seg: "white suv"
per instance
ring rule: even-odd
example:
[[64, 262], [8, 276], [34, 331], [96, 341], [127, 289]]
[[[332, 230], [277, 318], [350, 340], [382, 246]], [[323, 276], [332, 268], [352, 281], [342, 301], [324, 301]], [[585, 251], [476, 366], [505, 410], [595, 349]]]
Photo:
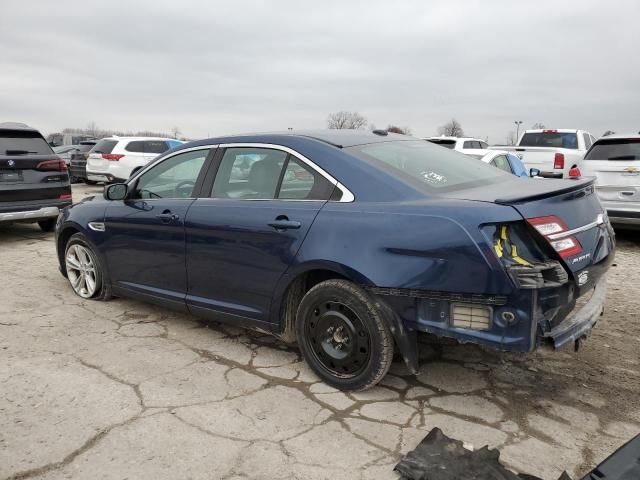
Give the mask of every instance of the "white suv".
[[179, 140], [167, 138], [141, 137], [108, 137], [98, 141], [88, 155], [86, 169], [88, 181], [109, 183], [126, 181], [132, 174], [142, 168], [159, 155], [170, 149], [182, 144]]
[[488, 153], [488, 144], [484, 141], [480, 139], [469, 137], [460, 137], [441, 136], [437, 137], [431, 137], [424, 139], [430, 142], [446, 148], [461, 152], [465, 154], [482, 155]]

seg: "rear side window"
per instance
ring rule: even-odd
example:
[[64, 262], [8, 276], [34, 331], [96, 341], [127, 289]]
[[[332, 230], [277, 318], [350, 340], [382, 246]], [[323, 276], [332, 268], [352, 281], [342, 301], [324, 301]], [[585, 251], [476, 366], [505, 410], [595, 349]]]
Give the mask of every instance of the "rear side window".
[[91, 152], [98, 153], [111, 153], [114, 148], [118, 142], [117, 140], [112, 140], [104, 139], [98, 141], [95, 146], [91, 150]]
[[455, 140], [449, 140], [451, 139], [444, 140], [434, 139], [430, 139], [429, 142], [449, 149], [454, 149], [456, 142]]
[[465, 141], [463, 144], [463, 148], [468, 149], [481, 149], [482, 147], [479, 141]]
[[42, 136], [38, 132], [14, 130], [0, 130], [0, 155], [45, 155], [53, 153], [52, 149]]
[[302, 200], [327, 200], [331, 197], [334, 187], [327, 179], [294, 157], [289, 156], [277, 197], [279, 199]]
[[607, 160], [611, 161], [640, 160], [640, 139], [612, 139], [610, 140], [603, 140], [597, 141], [585, 156], [585, 160]]
[[143, 149], [144, 153], [154, 153], [158, 154], [163, 153], [170, 148], [166, 141], [152, 140], [149, 141], [144, 141]]
[[144, 143], [146, 142], [140, 141], [131, 141], [125, 146], [125, 150], [129, 152], [142, 153], [144, 152]]
[[568, 133], [549, 131], [544, 131], [542, 132], [529, 132], [524, 134], [518, 146], [527, 147], [541, 147], [556, 148], [577, 149], [578, 147], [577, 134], [569, 132]]

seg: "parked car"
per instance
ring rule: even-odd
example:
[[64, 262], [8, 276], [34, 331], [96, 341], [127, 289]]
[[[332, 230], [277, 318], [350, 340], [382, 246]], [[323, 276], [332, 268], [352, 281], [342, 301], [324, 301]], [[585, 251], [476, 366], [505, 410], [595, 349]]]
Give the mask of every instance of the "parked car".
[[124, 181], [159, 155], [183, 143], [178, 140], [167, 138], [137, 137], [110, 137], [99, 140], [89, 154], [86, 164], [86, 177], [89, 181], [110, 183]]
[[488, 147], [492, 149], [514, 152], [521, 159], [527, 169], [535, 168], [540, 171], [542, 177], [551, 178], [568, 178], [581, 175], [580, 169], [583, 157], [595, 140], [591, 134], [583, 130], [571, 129], [532, 129], [524, 132], [516, 146], [502, 146]]
[[0, 123], [0, 224], [16, 222], [37, 222], [42, 230], [47, 231], [53, 230], [59, 211], [72, 203], [71, 190], [65, 162], [54, 153], [42, 135], [35, 129], [21, 123]]
[[60, 158], [64, 160], [67, 167], [70, 165], [70, 156], [73, 151], [77, 150], [78, 146], [76, 145], [62, 145], [64, 146], [53, 147], [53, 152], [57, 154]]
[[498, 168], [508, 173], [521, 177], [529, 178], [530, 172], [525, 167], [521, 160], [514, 154], [506, 151], [494, 150], [482, 155], [476, 155], [478, 154], [469, 155], [497, 168]]
[[76, 150], [70, 154], [70, 161], [69, 168], [71, 180], [73, 182], [78, 181], [82, 181], [88, 184], [96, 184], [87, 179], [86, 170], [86, 165], [88, 156], [91, 149], [97, 144], [97, 140], [90, 140], [86, 141], [82, 141], [76, 146]]
[[596, 191], [612, 222], [620, 224], [640, 225], [640, 134], [632, 135], [611, 135], [597, 140], [586, 154], [582, 166], [582, 172], [584, 176], [592, 176], [596, 178]]
[[488, 144], [484, 141], [480, 139], [469, 137], [457, 137], [441, 136], [439, 137], [432, 137], [425, 139], [428, 141], [437, 145], [466, 154], [483, 154], [487, 153]]
[[[234, 136], [191, 142], [162, 156], [124, 183], [108, 185], [103, 196], [94, 196], [64, 211], [57, 224], [56, 243], [61, 272], [67, 277], [74, 291], [83, 298], [106, 299], [113, 295], [136, 298], [205, 318], [270, 332], [289, 342], [296, 341], [309, 365], [326, 382], [340, 389], [365, 389], [385, 376], [397, 348], [410, 370], [417, 373], [417, 331], [512, 351], [529, 352], [544, 344], [557, 347], [578, 342], [589, 334], [603, 310], [607, 271], [614, 257], [614, 234], [593, 187], [593, 180], [523, 181], [496, 168], [416, 138], [384, 132], [334, 130], [326, 131]], [[238, 174], [237, 164], [244, 165], [252, 160], [247, 177]]]

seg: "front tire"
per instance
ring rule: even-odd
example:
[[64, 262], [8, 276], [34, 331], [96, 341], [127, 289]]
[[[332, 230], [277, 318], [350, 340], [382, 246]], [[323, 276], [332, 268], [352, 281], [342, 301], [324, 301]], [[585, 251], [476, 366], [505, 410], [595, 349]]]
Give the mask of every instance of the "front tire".
[[364, 390], [377, 384], [386, 374], [392, 362], [394, 349], [394, 341], [383, 312], [371, 297], [361, 288], [346, 280], [329, 280], [320, 283], [309, 290], [303, 298], [298, 308], [296, 320], [296, 333], [299, 346], [305, 359], [311, 368], [325, 383], [342, 390]]
[[45, 220], [41, 220], [37, 222], [42, 231], [47, 232], [52, 232], [56, 224], [56, 219], [47, 219]]
[[70, 237], [65, 249], [65, 266], [67, 277], [72, 288], [77, 295], [85, 299], [106, 300], [111, 298], [111, 292], [109, 280], [105, 269], [99, 257], [95, 252], [93, 247], [82, 233], [76, 233]]

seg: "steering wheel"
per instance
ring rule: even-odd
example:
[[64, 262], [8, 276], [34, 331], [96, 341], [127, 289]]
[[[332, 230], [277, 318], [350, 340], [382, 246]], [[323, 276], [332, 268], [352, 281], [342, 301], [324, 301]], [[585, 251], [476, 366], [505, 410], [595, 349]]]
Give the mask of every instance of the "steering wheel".
[[[174, 192], [177, 197], [182, 198], [186, 198], [190, 196], [191, 194], [195, 185], [195, 182], [186, 180], [188, 181], [183, 181], [176, 185], [175, 189], [174, 187]], [[186, 187], [190, 187], [188, 191], [183, 191]]]

